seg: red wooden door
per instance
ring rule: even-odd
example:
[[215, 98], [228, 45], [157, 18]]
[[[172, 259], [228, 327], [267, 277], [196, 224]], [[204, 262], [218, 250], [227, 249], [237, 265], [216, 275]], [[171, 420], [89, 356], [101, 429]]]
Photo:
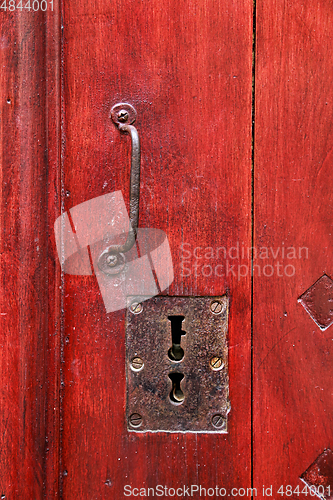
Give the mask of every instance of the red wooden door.
[[[298, 300], [324, 273], [331, 275], [329, 259], [331, 196], [330, 190], [331, 64], [329, 43], [332, 32], [332, 15], [330, 2], [291, 3], [210, 0], [191, 2], [173, 0], [90, 2], [45, 4], [29, 8], [2, 8], [1, 59], [2, 194], [1, 217], [2, 292], [1, 395], [1, 498], [120, 499], [130, 490], [164, 487], [163, 499], [174, 489], [198, 485], [207, 490], [206, 497], [235, 496], [253, 495], [264, 498], [263, 489], [272, 486], [272, 498], [280, 498], [279, 486], [296, 498], [300, 476], [323, 450], [331, 447], [332, 374], [330, 329], [322, 331]], [[184, 297], [228, 295], [230, 302], [228, 345], [231, 408], [227, 434], [165, 433], [128, 433], [125, 416], [125, 309], [107, 314], [96, 277], [61, 273], [52, 225], [60, 215], [84, 202], [120, 190], [128, 204], [130, 146], [128, 136], [120, 134], [110, 119], [110, 108], [119, 101], [135, 105], [142, 152], [141, 194], [139, 227], [162, 229], [169, 239], [175, 278], [163, 295]], [[330, 323], [330, 308], [322, 318], [323, 296], [330, 300], [330, 282], [308, 293], [316, 294], [319, 320]]]

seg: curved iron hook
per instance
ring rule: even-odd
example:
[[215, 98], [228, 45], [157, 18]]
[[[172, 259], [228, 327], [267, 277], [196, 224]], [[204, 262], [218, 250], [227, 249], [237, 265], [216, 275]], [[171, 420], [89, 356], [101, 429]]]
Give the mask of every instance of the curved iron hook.
[[139, 136], [136, 128], [131, 124], [135, 122], [136, 116], [136, 110], [130, 104], [124, 103], [119, 103], [112, 108], [111, 113], [111, 118], [118, 127], [121, 132], [128, 133], [131, 138], [131, 165], [130, 188], [130, 209], [129, 213], [130, 223], [130, 227], [126, 242], [121, 245], [111, 245], [100, 255], [98, 262], [98, 266], [100, 270], [107, 274], [117, 274], [124, 268], [125, 262], [125, 258], [124, 254], [134, 246], [137, 234], [139, 214], [140, 178], [140, 165], [141, 157]]

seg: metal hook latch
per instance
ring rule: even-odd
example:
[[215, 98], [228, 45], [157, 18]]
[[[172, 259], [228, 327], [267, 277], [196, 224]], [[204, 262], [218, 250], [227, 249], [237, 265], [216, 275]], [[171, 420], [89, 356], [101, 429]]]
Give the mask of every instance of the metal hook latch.
[[107, 274], [117, 274], [125, 267], [125, 258], [124, 254], [134, 246], [137, 234], [139, 213], [140, 177], [140, 143], [137, 130], [132, 124], [135, 122], [137, 114], [133, 106], [127, 103], [118, 103], [111, 110], [111, 118], [118, 127], [121, 132], [128, 133], [131, 137], [131, 144], [132, 148], [131, 155], [130, 197], [130, 213], [129, 211], [130, 226], [126, 242], [122, 245], [110, 245], [100, 256], [98, 262], [98, 266], [101, 271]]

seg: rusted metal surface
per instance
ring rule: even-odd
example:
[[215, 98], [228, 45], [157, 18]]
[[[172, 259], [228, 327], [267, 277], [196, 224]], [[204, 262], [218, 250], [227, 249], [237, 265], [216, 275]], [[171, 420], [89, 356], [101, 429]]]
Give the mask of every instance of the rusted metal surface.
[[[127, 402], [126, 417], [128, 430], [138, 432], [157, 431], [180, 432], [227, 432], [227, 416], [230, 409], [229, 393], [227, 337], [228, 317], [228, 297], [155, 297], [146, 301], [138, 296], [129, 298], [126, 326], [126, 350]], [[141, 303], [142, 307], [140, 314], [136, 314], [137, 303]], [[133, 415], [140, 415], [140, 426], [137, 419]], [[137, 359], [140, 359], [140, 369], [137, 369]], [[135, 302], [136, 308], [130, 307]]]
[[319, 279], [299, 298], [299, 301], [314, 321], [322, 330], [326, 330], [333, 322], [333, 280], [325, 274]]
[[300, 479], [311, 488], [314, 487], [311, 490], [316, 493], [316, 496], [324, 500], [333, 500], [333, 454], [331, 450], [327, 449], [321, 454], [301, 476]]

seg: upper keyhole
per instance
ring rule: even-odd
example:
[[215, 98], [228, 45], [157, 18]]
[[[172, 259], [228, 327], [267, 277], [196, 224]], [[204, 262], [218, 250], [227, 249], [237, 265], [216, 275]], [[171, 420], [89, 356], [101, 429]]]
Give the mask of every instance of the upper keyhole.
[[184, 356], [184, 351], [181, 346], [181, 337], [187, 333], [182, 330], [182, 323], [185, 318], [184, 316], [169, 316], [168, 318], [171, 323], [172, 347], [169, 349], [168, 354], [169, 358], [173, 361], [181, 361]]

